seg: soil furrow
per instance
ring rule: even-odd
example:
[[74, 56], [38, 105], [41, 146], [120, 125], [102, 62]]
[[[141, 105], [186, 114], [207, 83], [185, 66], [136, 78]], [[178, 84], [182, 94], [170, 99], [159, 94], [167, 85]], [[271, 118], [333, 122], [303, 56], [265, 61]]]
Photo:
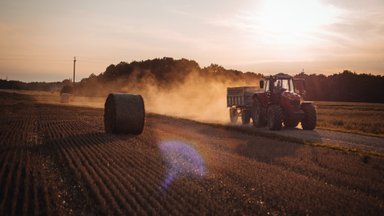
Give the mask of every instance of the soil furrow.
[[24, 170], [25, 156], [24, 151], [21, 151], [20, 154], [20, 159], [17, 170], [15, 181], [13, 186], [12, 187], [14, 188], [14, 192], [12, 197], [11, 206], [11, 214], [9, 215], [15, 215], [16, 210], [18, 209], [18, 202], [20, 206], [20, 200], [23, 200], [23, 198], [19, 196], [21, 196], [23, 195], [24, 185], [24, 178], [21, 178], [21, 176]]
[[27, 152], [25, 162], [25, 171], [24, 169], [25, 181], [24, 180], [25, 187], [24, 191], [23, 200], [19, 202], [20, 207], [18, 208], [19, 212], [21, 209], [22, 213], [17, 212], [18, 215], [26, 215], [30, 214], [30, 209], [31, 195], [30, 197], [31, 190], [30, 192], [31, 185], [30, 174], [31, 176], [30, 158], [30, 154], [31, 153]]
[[[152, 188], [151, 187], [149, 182], [143, 182], [143, 184], [138, 184], [132, 185], [126, 183], [133, 182], [133, 179], [129, 178], [130, 174], [123, 177], [122, 173], [128, 173], [127, 170], [122, 169], [121, 165], [117, 165], [114, 161], [108, 160], [109, 159], [117, 156], [117, 154], [108, 154], [108, 152], [115, 148], [111, 147], [112, 143], [108, 143], [108, 145], [95, 145], [89, 146], [90, 151], [94, 151], [99, 155], [101, 155], [97, 157], [103, 162], [99, 165], [103, 170], [103, 171], [110, 174], [112, 180], [116, 180], [116, 184], [120, 185], [121, 190], [125, 190], [127, 188], [132, 190], [134, 187], [137, 192], [132, 194], [126, 193], [126, 195], [129, 199], [131, 195], [137, 200], [138, 200], [140, 204], [142, 209], [146, 209], [149, 215], [158, 214], [163, 209], [156, 200], [155, 200], [149, 195], [148, 188]], [[146, 175], [146, 179], [152, 179], [153, 177], [151, 174]], [[148, 200], [154, 208], [148, 206]], [[149, 197], [145, 200], [143, 200], [143, 197]], [[159, 167], [153, 167], [153, 169], [157, 169]], [[96, 151], [91, 149], [98, 149]], [[105, 164], [108, 164], [106, 168]], [[126, 165], [123, 167], [127, 167]]]
[[10, 214], [6, 212], [10, 210], [11, 209], [7, 208], [7, 203], [10, 201], [11, 197], [9, 197], [13, 188], [14, 187], [11, 187], [14, 180], [15, 174], [17, 171], [18, 170], [14, 168], [19, 164], [19, 156], [18, 151], [15, 151], [13, 160], [12, 160], [8, 162], [9, 166], [8, 172], [6, 172], [7, 174], [4, 179], [5, 179], [4, 184], [2, 187], [0, 186], [2, 189], [2, 198], [0, 204], [0, 213], [3, 215], [5, 215]]
[[[133, 172], [136, 176], [132, 176], [128, 174], [125, 175], [125, 178], [134, 178], [130, 181], [140, 181], [139, 185], [149, 185], [144, 183], [150, 181], [151, 184], [156, 186], [156, 190], [152, 194], [157, 194], [156, 198], [162, 200], [164, 192], [159, 193], [161, 186], [161, 182], [165, 178], [167, 173], [165, 173], [166, 170], [163, 164], [158, 164], [161, 162], [161, 158], [158, 156], [154, 156], [150, 154], [146, 151], [141, 152], [140, 149], [149, 147], [137, 148], [133, 146], [128, 147], [129, 144], [125, 143], [120, 140], [116, 143], [119, 147], [112, 149], [116, 151], [112, 153], [113, 157], [117, 157], [122, 154], [124, 159], [125, 157], [127, 162], [128, 161], [134, 162], [130, 165], [133, 167], [140, 167], [140, 170], [146, 170], [146, 172], [152, 176], [157, 176], [159, 181], [155, 181], [155, 179], [149, 178], [147, 177], [148, 175], [139, 171]], [[196, 206], [187, 200], [194, 199], [189, 196], [184, 196], [187, 194], [181, 194], [176, 192], [172, 190], [168, 190], [167, 201], [164, 205], [168, 204], [172, 205], [175, 210], [182, 212], [186, 210], [194, 211]], [[145, 191], [137, 191], [141, 194], [146, 193]], [[181, 200], [186, 202], [180, 205]], [[124, 161], [122, 158], [116, 161]], [[155, 157], [158, 160], [154, 160]]]
[[[116, 188], [115, 180], [115, 176], [111, 176], [108, 170], [103, 169], [103, 164], [99, 163], [100, 159], [99, 155], [95, 154], [88, 148], [86, 146], [79, 138], [77, 144], [82, 146], [79, 148], [81, 155], [83, 155], [85, 159], [85, 160], [89, 161], [90, 165], [95, 170], [95, 174], [102, 180], [103, 184], [107, 182], [106, 186], [111, 193], [112, 195], [111, 199], [113, 199], [123, 210], [125, 206], [126, 211], [127, 210], [131, 209], [131, 208], [121, 193], [121, 190], [118, 188]], [[127, 212], [128, 214], [132, 214], [132, 212]], [[134, 204], [136, 203], [131, 203]], [[135, 209], [138, 210], [140, 209]]]
[[[84, 175], [89, 176], [89, 179], [93, 179], [95, 184], [99, 188], [101, 193], [106, 200], [108, 204], [113, 208], [109, 209], [120, 215], [122, 215], [121, 209], [120, 208], [113, 198], [113, 196], [111, 192], [108, 188], [109, 187], [104, 184], [103, 180], [100, 175], [98, 175], [96, 171], [90, 163], [92, 164], [92, 161], [89, 162], [87, 159], [85, 159], [79, 150], [77, 145], [76, 145], [75, 141], [71, 141], [67, 143], [70, 147], [71, 152], [73, 153], [78, 160], [75, 160], [75, 164], [77, 161], [77, 167], [82, 168], [83, 168], [82, 171], [86, 174]], [[91, 187], [92, 190], [94, 190], [94, 187]]]

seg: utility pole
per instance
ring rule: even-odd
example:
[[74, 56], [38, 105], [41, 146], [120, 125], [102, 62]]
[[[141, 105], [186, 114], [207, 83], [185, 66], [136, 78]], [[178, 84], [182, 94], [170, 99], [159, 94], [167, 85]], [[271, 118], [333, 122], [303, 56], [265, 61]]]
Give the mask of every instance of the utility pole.
[[73, 63], [74, 61], [73, 66], [73, 87], [75, 84], [75, 71], [76, 61], [76, 57], [74, 57]]

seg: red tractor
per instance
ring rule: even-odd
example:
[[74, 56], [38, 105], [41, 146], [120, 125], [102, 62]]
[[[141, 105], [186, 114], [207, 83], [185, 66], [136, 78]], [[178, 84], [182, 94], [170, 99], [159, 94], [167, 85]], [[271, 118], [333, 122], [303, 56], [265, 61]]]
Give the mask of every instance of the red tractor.
[[305, 84], [303, 79], [295, 79], [289, 75], [281, 73], [276, 75], [267, 77], [260, 81], [260, 87], [251, 86], [227, 88], [227, 107], [229, 107], [230, 117], [231, 123], [236, 123], [239, 116], [240, 116], [243, 124], [249, 124], [251, 119], [255, 127], [262, 127], [267, 125], [270, 130], [279, 130], [283, 127], [296, 127], [300, 121], [304, 130], [313, 130], [316, 126], [317, 116], [315, 107], [312, 102], [304, 101], [303, 97], [305, 93]]

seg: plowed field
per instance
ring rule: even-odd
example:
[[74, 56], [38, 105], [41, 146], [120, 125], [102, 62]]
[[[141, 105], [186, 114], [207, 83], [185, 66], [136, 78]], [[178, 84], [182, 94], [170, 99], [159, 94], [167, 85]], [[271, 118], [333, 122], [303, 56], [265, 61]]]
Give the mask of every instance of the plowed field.
[[236, 130], [156, 115], [147, 115], [144, 133], [138, 136], [105, 134], [103, 126], [103, 109], [41, 104], [26, 95], [0, 92], [0, 215], [81, 215], [98, 214], [121, 215], [207, 215], [267, 215], [382, 215], [384, 211], [384, 160], [381, 156], [361, 155], [357, 152], [348, 152], [326, 147], [318, 147], [285, 141], [281, 138], [261, 137]]

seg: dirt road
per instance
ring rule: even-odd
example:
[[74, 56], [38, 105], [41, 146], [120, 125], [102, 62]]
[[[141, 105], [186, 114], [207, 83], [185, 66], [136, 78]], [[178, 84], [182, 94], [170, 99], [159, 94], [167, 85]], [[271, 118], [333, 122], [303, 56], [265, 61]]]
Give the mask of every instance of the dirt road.
[[[195, 122], [148, 114], [144, 133], [139, 136], [117, 135], [108, 135], [103, 132], [103, 110], [99, 109], [40, 104], [25, 96], [6, 93], [0, 94], [0, 215], [74, 214], [104, 214], [119, 215], [136, 213], [142, 215], [179, 215], [183, 214], [246, 215], [307, 215], [381, 215], [384, 210], [384, 160], [381, 156], [364, 155], [354, 152], [342, 151], [326, 147], [315, 147], [295, 140], [285, 141], [281, 136], [249, 133], [249, 128], [235, 128], [203, 124]], [[327, 144], [327, 139], [321, 139], [323, 144]]]
[[266, 127], [262, 128], [255, 128], [251, 125], [247, 126], [237, 125], [235, 126], [223, 126], [230, 129], [234, 129], [240, 131], [261, 136], [272, 137], [277, 137], [299, 143], [317, 145], [330, 148], [338, 149], [346, 151], [353, 151], [361, 154], [374, 155], [379, 155], [384, 156], [384, 139], [379, 137], [369, 136], [350, 133], [326, 130], [318, 129], [311, 131], [305, 131], [300, 128], [300, 124], [298, 128], [284, 128], [279, 131], [269, 131]]
[[281, 131], [280, 135], [282, 135], [290, 137], [290, 136], [303, 139], [314, 143], [318, 143], [327, 145], [332, 146], [338, 146], [343, 147], [347, 149], [355, 150], [365, 152], [384, 154], [384, 139], [379, 137], [367, 136], [356, 134], [318, 129], [314, 131], [304, 131], [297, 129], [293, 129], [289, 130], [285, 130]]

